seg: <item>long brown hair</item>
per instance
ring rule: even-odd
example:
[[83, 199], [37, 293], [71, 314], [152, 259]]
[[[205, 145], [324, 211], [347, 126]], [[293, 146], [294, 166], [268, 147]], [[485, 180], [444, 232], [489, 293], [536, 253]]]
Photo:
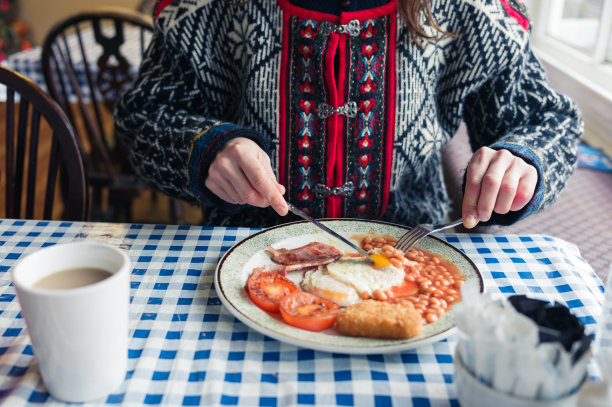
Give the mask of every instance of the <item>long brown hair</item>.
[[423, 14], [426, 23], [440, 33], [446, 36], [455, 36], [452, 33], [445, 31], [438, 26], [433, 17], [430, 4], [430, 0], [397, 0], [399, 13], [407, 26], [410, 34], [413, 40], [420, 44], [422, 39], [429, 40], [436, 38], [434, 35], [427, 34], [421, 25], [420, 20], [421, 14]]

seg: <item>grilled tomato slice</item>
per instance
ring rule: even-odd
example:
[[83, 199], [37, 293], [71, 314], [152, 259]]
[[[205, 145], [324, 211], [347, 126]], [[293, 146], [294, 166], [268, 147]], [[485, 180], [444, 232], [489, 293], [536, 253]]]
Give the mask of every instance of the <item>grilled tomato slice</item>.
[[286, 323], [295, 327], [316, 332], [329, 328], [335, 323], [336, 314], [340, 307], [332, 301], [327, 300], [306, 292], [299, 291], [284, 296], [279, 302], [280, 312]]
[[278, 313], [279, 309], [278, 303], [280, 299], [288, 294], [295, 292], [300, 291], [299, 287], [288, 278], [275, 272], [255, 272], [248, 278], [247, 288], [250, 299], [259, 307], [264, 310], [269, 312]]

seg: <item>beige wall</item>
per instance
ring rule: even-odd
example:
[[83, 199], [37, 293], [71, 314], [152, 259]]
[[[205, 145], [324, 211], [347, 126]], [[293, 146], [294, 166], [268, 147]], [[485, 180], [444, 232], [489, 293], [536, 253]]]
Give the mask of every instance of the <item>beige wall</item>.
[[37, 45], [41, 44], [47, 31], [59, 20], [72, 14], [79, 11], [104, 6], [117, 6], [135, 9], [141, 0], [21, 0], [20, 5], [20, 14], [23, 20], [31, 27], [33, 43]]

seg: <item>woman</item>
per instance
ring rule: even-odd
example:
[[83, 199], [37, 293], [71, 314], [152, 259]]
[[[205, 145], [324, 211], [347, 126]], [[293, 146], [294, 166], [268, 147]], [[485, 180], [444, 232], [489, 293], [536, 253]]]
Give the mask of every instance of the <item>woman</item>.
[[581, 115], [571, 100], [550, 89], [541, 66], [530, 48], [526, 10], [519, 1], [503, 0], [338, 0], [252, 0], [237, 4], [219, 0], [198, 1], [162, 0], [154, 8], [156, 31], [133, 88], [123, 96], [116, 113], [116, 127], [132, 151], [132, 162], [144, 180], [165, 193], [208, 208], [207, 223], [216, 225], [267, 226], [282, 222], [287, 212], [286, 199], [316, 217], [344, 217], [377, 218], [406, 225], [444, 220], [448, 212], [448, 198], [443, 179], [440, 151], [464, 119], [474, 152], [466, 171], [462, 215], [465, 226], [472, 227], [481, 221], [507, 225], [548, 206], [555, 200], [576, 166], [576, 144], [582, 133]]

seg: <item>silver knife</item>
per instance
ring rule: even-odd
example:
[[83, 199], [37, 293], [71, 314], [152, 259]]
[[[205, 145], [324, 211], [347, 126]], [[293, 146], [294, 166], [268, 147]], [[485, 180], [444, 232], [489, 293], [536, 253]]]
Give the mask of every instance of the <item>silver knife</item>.
[[366, 259], [373, 263], [375, 262], [369, 255], [366, 251], [361, 248], [337, 233], [327, 227], [304, 212], [292, 204], [287, 202], [288, 207], [291, 212], [310, 222], [332, 236], [341, 241], [360, 253], [360, 254], [364, 255]]

